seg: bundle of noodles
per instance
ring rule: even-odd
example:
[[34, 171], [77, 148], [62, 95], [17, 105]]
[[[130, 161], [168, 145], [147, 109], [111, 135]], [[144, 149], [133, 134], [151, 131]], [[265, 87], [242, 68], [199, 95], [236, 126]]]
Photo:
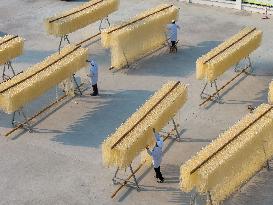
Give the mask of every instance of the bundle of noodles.
[[42, 95], [44, 93], [62, 81], [72, 76], [73, 72], [74, 73], [86, 65], [87, 53], [87, 49], [82, 48], [71, 45], [61, 50], [60, 54], [56, 53], [50, 56], [43, 61], [27, 69], [22, 73], [21, 73], [9, 80], [1, 84], [0, 85], [0, 108], [6, 112], [11, 113], [17, 110], [22, 107], [27, 103]]
[[131, 164], [134, 158], [149, 145], [151, 145], [155, 142], [152, 131], [152, 127], [159, 130], [171, 119], [182, 106], [185, 102], [187, 97], [187, 87], [183, 84], [179, 82], [170, 81], [162, 86], [163, 87], [159, 90], [143, 105], [124, 123], [109, 137], [104, 141], [102, 147], [102, 151], [103, 161], [106, 166], [111, 166], [126, 167]]
[[213, 203], [214, 204], [218, 204], [238, 189], [241, 185], [247, 181], [264, 166], [265, 162], [273, 156], [273, 107], [267, 104], [262, 104], [251, 114], [249, 114], [228, 130], [222, 134], [214, 141], [200, 151], [183, 165], [181, 167], [180, 185], [182, 190], [187, 192], [191, 190], [195, 187], [198, 192], [202, 193], [210, 191]]
[[0, 65], [3, 64], [7, 63], [10, 60], [22, 54], [23, 52], [23, 48], [24, 42], [23, 38], [17, 36], [11, 35], [5, 35], [4, 37], [0, 37]]
[[49, 34], [57, 36], [62, 36], [71, 33], [88, 25], [102, 19], [118, 9], [119, 0], [93, 0], [83, 4], [71, 10], [56, 15], [45, 20], [45, 26], [48, 33]]
[[213, 81], [222, 74], [229, 68], [237, 63], [242, 59], [248, 56], [252, 52], [259, 47], [262, 39], [262, 31], [252, 27], [247, 27], [243, 29], [237, 34], [236, 34], [206, 54], [196, 60], [196, 78], [200, 80], [205, 79], [208, 81]]
[[272, 81], [269, 86], [268, 99], [268, 100], [270, 104], [273, 104], [273, 81]]
[[109, 27], [109, 28], [102, 30], [101, 39], [103, 46], [107, 48], [111, 48], [111, 66], [116, 68], [120, 68], [126, 65], [127, 61], [132, 62], [140, 58], [144, 55], [154, 50], [163, 46], [166, 41], [166, 25], [171, 22], [172, 19], [177, 19], [179, 12], [178, 8], [172, 5], [163, 4], [155, 8], [146, 11], [140, 14], [126, 22], [119, 25]]

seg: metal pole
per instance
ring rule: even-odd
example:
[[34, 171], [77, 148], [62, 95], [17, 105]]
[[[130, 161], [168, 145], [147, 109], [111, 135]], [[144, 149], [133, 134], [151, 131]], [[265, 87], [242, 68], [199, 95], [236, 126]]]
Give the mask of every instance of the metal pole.
[[82, 93], [78, 84], [75, 77], [75, 74], [73, 74], [73, 79], [76, 85], [78, 92], [79, 90], [80, 95], [82, 95]]
[[208, 84], [208, 82], [206, 82], [205, 86], [204, 86], [200, 95], [200, 98], [203, 99], [203, 96], [201, 95], [203, 95], [206, 88]]
[[67, 33], [64, 37], [66, 41], [70, 44], [70, 42], [68, 38], [68, 37]]
[[25, 120], [25, 124], [28, 126], [26, 128], [30, 131], [28, 132], [32, 132], [33, 131], [27, 118], [22, 108], [21, 107], [21, 112]]
[[172, 120], [174, 127], [175, 130], [177, 135], [176, 140], [180, 140], [180, 136], [178, 130], [177, 131], [177, 126], [173, 117]]
[[137, 191], [140, 191], [140, 189], [137, 181], [133, 170], [131, 165], [130, 163], [129, 167], [133, 177], [136, 185], [137, 187]]
[[119, 170], [119, 167], [118, 167], [113, 178], [112, 177], [113, 184], [116, 184], [116, 180], [115, 180]]
[[207, 204], [210, 203], [208, 204], [213, 205], [211, 197], [211, 194], [208, 190], [207, 195]]
[[217, 86], [216, 81], [216, 80], [213, 81], [217, 94], [217, 98], [219, 101], [220, 97]]

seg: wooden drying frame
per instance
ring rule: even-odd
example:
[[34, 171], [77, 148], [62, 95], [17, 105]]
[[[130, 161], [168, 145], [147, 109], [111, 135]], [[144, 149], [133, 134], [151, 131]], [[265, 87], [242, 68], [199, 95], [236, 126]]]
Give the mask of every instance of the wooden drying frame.
[[131, 128], [116, 141], [111, 147], [111, 149], [115, 148], [132, 130], [149, 114], [159, 103], [161, 103], [164, 98], [177, 87], [180, 83], [180, 81], [178, 81], [165, 95], [161, 97], [159, 101], [151, 108], [150, 108], [148, 112], [146, 112], [144, 116], [139, 119]]
[[231, 142], [236, 139], [244, 132], [248, 129], [259, 120], [269, 112], [272, 110], [273, 106], [271, 106], [257, 118], [249, 124], [244, 129], [239, 132], [231, 139], [219, 148], [218, 148], [216, 152], [215, 152], [206, 159], [191, 171], [190, 174], [193, 174], [195, 172], [207, 162], [214, 156], [222, 150]]

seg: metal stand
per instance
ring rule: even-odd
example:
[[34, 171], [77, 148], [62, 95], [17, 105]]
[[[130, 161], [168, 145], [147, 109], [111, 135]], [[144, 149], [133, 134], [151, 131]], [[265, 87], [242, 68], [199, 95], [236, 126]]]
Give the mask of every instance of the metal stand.
[[82, 90], [81, 92], [80, 87], [76, 80], [75, 75], [74, 73], [73, 75], [73, 79], [77, 89], [81, 97], [82, 95]]
[[[217, 84], [215, 79], [214, 81], [210, 82], [210, 86], [213, 87], [214, 84], [215, 89], [217, 93], [217, 94], [213, 100], [217, 101], [215, 102], [220, 102], [220, 96], [218, 92], [218, 89]], [[206, 82], [205, 86], [203, 88], [201, 93], [200, 94], [201, 99], [206, 99], [207, 96], [211, 96], [210, 94], [206, 93], [205, 94], [205, 89], [206, 89], [209, 82]]]
[[70, 44], [70, 42], [68, 38], [68, 34], [62, 36], [61, 37], [58, 50], [60, 54], [60, 52], [62, 44], [63, 41], [67, 41], [68, 44]]
[[172, 122], [175, 130], [176, 132], [176, 140], [179, 141], [180, 141], [180, 135], [178, 131], [176, 122], [175, 122], [174, 118], [172, 118]]
[[253, 69], [250, 57], [248, 56], [242, 60], [244, 62], [244, 66], [243, 67], [239, 67], [239, 63], [236, 64], [234, 70], [236, 72], [240, 72], [244, 69], [248, 68], [249, 70], [244, 72], [245, 74], [249, 74], [253, 73]]
[[10, 76], [6, 74], [6, 70], [11, 69], [11, 70], [13, 74], [14, 77], [15, 73], [15, 72], [11, 64], [11, 61], [9, 61], [5, 63], [4, 66], [2, 76], [3, 81], [8, 80], [11, 78]]
[[196, 205], [196, 201], [197, 195], [198, 195], [196, 191], [195, 191], [191, 194], [190, 201], [190, 205]]
[[[30, 132], [32, 132], [33, 131], [29, 123], [25, 113], [24, 112], [22, 107], [21, 109], [18, 109], [20, 110], [14, 112], [12, 117], [12, 121], [11, 123], [13, 126], [14, 127], [18, 125], [18, 124], [22, 126], [22, 127]], [[23, 118], [24, 118], [25, 122], [21, 123], [15, 120], [16, 116], [16, 112], [19, 116], [20, 115], [22, 114]]]
[[212, 205], [213, 205], [211, 197], [211, 194], [208, 190], [207, 195], [207, 204]]
[[[113, 178], [112, 179], [114, 185], [121, 184], [123, 184], [119, 181], [123, 181], [126, 182], [126, 186], [128, 186], [127, 183], [131, 181], [124, 180], [119, 178], [117, 178], [118, 171], [119, 173], [120, 168], [118, 167]], [[140, 191], [140, 188], [138, 183], [134, 172], [132, 168], [132, 166], [130, 163], [129, 167], [131, 174], [132, 178], [133, 176], [135, 186], [136, 186], [136, 188], [137, 191]], [[135, 187], [134, 187], [130, 186], [130, 187], [135, 188]]]
[[100, 20], [99, 30], [100, 32], [102, 28], [102, 24], [104, 20], [105, 21], [107, 22], [109, 27], [110, 27], [110, 23], [108, 17], [108, 16], [105, 18]]

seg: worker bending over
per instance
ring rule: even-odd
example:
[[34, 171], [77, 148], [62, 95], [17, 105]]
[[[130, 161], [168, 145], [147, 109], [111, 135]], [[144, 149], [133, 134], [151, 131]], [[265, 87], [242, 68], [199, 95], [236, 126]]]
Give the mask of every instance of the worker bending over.
[[156, 133], [154, 127], [153, 130], [154, 136], [156, 140], [156, 142], [155, 146], [151, 152], [147, 146], [146, 148], [148, 153], [152, 158], [153, 159], [152, 161], [156, 175], [155, 177], [160, 180], [158, 182], [159, 183], [163, 183], [164, 181], [164, 179], [162, 175], [160, 170], [160, 166], [162, 159], [163, 152], [162, 151], [163, 145], [163, 141], [158, 133]]

